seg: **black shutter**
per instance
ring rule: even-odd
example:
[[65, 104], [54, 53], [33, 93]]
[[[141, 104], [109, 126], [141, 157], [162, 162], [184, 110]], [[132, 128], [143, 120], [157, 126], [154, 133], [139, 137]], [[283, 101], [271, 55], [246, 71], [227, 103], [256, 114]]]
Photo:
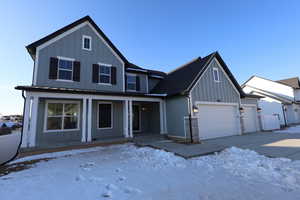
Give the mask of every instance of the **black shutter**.
[[78, 61], [74, 61], [73, 64], [73, 81], [80, 82], [80, 62]]
[[136, 91], [140, 91], [140, 77], [138, 76], [136, 76]]
[[112, 65], [111, 70], [111, 84], [116, 85], [116, 67], [113, 67]]
[[58, 62], [58, 59], [53, 57], [50, 58], [49, 71], [49, 79], [57, 79]]
[[99, 65], [97, 64], [93, 64], [92, 77], [92, 82], [95, 83], [99, 83]]

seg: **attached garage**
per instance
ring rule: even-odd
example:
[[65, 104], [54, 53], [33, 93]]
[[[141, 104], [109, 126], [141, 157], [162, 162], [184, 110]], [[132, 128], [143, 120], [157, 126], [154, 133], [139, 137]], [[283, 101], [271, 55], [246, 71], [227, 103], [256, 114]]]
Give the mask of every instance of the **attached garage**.
[[228, 136], [237, 135], [241, 134], [240, 123], [240, 119], [239, 112], [237, 104], [225, 103], [213, 103], [209, 104], [197, 104], [198, 110], [198, 118], [199, 138], [200, 140]]
[[242, 132], [246, 133], [257, 132], [259, 130], [258, 125], [258, 121], [257, 110], [256, 106], [252, 106], [252, 105], [247, 106], [243, 105], [244, 110], [243, 117], [243, 125], [244, 131]]

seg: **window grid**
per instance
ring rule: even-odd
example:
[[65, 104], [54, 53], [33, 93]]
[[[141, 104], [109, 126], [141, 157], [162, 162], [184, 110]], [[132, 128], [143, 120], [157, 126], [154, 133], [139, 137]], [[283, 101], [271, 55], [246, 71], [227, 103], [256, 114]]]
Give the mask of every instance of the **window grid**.
[[[100, 65], [99, 68], [100, 66], [99, 73], [99, 83], [106, 84], [111, 84], [111, 68], [110, 66]], [[102, 81], [106, 79], [103, 79], [104, 77], [108, 78], [107, 80], [109, 81]], [[102, 77], [102, 80], [101, 78]]]
[[130, 90], [136, 91], [136, 76], [134, 75], [127, 75], [127, 89]]
[[[59, 58], [58, 61], [58, 71], [57, 69], [58, 73], [57, 71], [58, 75], [57, 76], [59, 80], [68, 80], [72, 81], [73, 73], [73, 61], [68, 60]], [[71, 72], [71, 74], [69, 78], [65, 78], [60, 76], [60, 74], [63, 72]], [[69, 66], [64, 66], [63, 67], [64, 61], [66, 65], [67, 63], [71, 65]]]
[[[50, 102], [46, 104], [48, 105], [47, 106], [46, 121], [46, 131], [55, 131], [72, 130], [77, 130], [79, 128], [78, 124], [79, 120], [78, 115], [79, 117], [79, 104], [77, 103], [55, 103]], [[48, 110], [50, 104], [62, 104], [62, 114], [60, 115], [49, 115]], [[60, 129], [48, 129], [48, 119], [50, 118], [61, 118], [61, 120]], [[77, 122], [76, 124], [76, 128], [70, 129], [64, 128], [65, 117], [66, 118], [68, 117], [76, 117]], [[75, 115], [68, 114], [64, 113], [66, 112], [65, 109], [66, 104], [75, 105], [77, 106], [76, 110]]]

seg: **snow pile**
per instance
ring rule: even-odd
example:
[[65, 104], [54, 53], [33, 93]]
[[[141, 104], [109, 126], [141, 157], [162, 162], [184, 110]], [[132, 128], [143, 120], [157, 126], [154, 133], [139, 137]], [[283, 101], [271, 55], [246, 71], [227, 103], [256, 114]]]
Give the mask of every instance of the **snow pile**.
[[221, 166], [235, 176], [237, 176], [254, 181], [255, 180], [265, 182], [279, 186], [287, 190], [295, 190], [300, 189], [300, 161], [291, 161], [290, 159], [280, 158], [275, 159], [273, 158], [268, 158], [264, 156], [260, 155], [254, 151], [250, 150], [244, 150], [234, 147], [225, 150], [219, 154], [214, 156], [209, 156], [201, 158], [195, 159], [198, 165], [208, 165], [208, 169], [213, 169], [217, 168]]
[[211, 200], [228, 199], [241, 199], [245, 200], [260, 199], [300, 199], [300, 163], [286, 159], [273, 159], [262, 156], [252, 151], [235, 148], [228, 149], [218, 154], [195, 158], [186, 160], [171, 153], [150, 148], [138, 148], [131, 144], [106, 147], [97, 147], [86, 149], [44, 154], [23, 159], [30, 159], [55, 157], [56, 159], [36, 163], [32, 168], [12, 173], [0, 178], [0, 199], [7, 200], [21, 199], [26, 200], [44, 199], [42, 200], [65, 199], [80, 200], [84, 199], [99, 200], [115, 199], [122, 200], [163, 200], [167, 199], [178, 200], [186, 199], [191, 200], [207, 199]]
[[139, 148], [133, 147], [135, 146], [130, 146], [126, 152], [122, 152], [123, 155], [127, 157], [137, 161], [141, 161], [140, 164], [143, 165], [147, 165], [151, 164], [153, 168], [158, 169], [163, 168], [174, 167], [178, 167], [183, 168], [187, 165], [185, 164], [186, 160], [184, 158], [176, 156], [172, 153], [161, 150], [149, 148], [150, 147]]
[[300, 134], [300, 125], [296, 126], [290, 127], [289, 128], [281, 130], [273, 131], [276, 133], [285, 133], [296, 134]]

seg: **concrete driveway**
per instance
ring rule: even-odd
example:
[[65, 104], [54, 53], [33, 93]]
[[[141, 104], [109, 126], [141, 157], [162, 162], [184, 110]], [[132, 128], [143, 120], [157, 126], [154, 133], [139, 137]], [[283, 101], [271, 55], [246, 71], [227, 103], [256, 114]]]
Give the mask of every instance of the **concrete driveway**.
[[229, 147], [233, 146], [244, 149], [248, 149], [253, 150], [263, 155], [270, 157], [280, 157], [289, 158], [293, 160], [300, 160], [300, 134], [279, 133], [269, 132], [261, 132], [257, 133], [253, 133], [239, 136], [233, 136], [214, 139], [206, 140], [199, 144], [186, 144], [176, 143], [170, 140], [162, 138], [156, 139], [142, 140], [135, 142], [140, 146], [149, 146], [155, 148], [163, 149], [170, 152], [174, 152], [176, 154], [186, 158], [189, 158], [197, 156], [205, 155], [221, 151]]

